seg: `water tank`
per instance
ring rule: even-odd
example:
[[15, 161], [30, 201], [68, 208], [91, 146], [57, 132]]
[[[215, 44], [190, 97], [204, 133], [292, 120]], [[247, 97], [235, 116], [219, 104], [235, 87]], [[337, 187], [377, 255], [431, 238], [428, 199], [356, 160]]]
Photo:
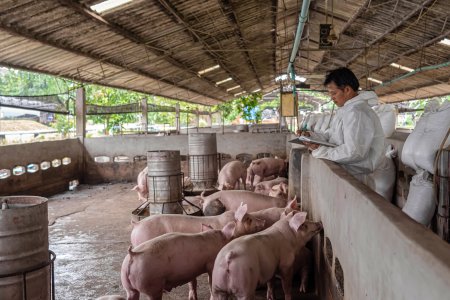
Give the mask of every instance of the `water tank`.
[[[45, 266], [49, 261], [48, 226], [47, 198], [32, 196], [8, 196], [6, 197], [0, 197], [0, 203], [3, 203], [0, 213], [0, 299], [15, 300], [20, 300], [24, 299], [31, 300], [45, 300], [50, 299], [50, 275], [49, 266]], [[24, 293], [23, 275], [9, 276], [4, 278], [4, 275], [20, 273], [29, 270], [35, 270], [26, 273], [26, 287]]]
[[148, 169], [147, 184], [149, 193], [147, 198], [150, 202], [150, 214], [171, 213], [184, 213], [179, 203], [182, 199], [182, 179], [180, 160], [180, 151], [147, 151], [147, 163]]
[[194, 190], [209, 190], [213, 189], [217, 181], [218, 174], [217, 151], [216, 133], [192, 133], [188, 135], [189, 158], [189, 176], [194, 186]]

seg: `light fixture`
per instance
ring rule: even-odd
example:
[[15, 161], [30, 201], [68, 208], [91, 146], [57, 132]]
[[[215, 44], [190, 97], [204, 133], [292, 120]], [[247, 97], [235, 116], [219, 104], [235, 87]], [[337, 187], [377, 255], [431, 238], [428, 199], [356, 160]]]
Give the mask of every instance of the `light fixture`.
[[254, 93], [261, 91], [261, 89], [257, 89], [253, 91], [251, 92]]
[[229, 92], [230, 91], [241, 87], [242, 86], [238, 85], [227, 89], [226, 91]]
[[[276, 82], [282, 80], [286, 80], [288, 79], [288, 75], [287, 74], [284, 74], [277, 76], [275, 79]], [[307, 78], [300, 76], [296, 75], [295, 77], [295, 81], [304, 82], [308, 79]]]
[[397, 68], [398, 68], [405, 71], [412, 72], [413, 70], [414, 69], [404, 66], [394, 63], [391, 63], [390, 66]]
[[218, 85], [219, 85], [226, 82], [230, 81], [233, 79], [230, 77], [228, 78], [227, 78], [218, 82], [215, 83]]
[[133, 0], [106, 0], [90, 7], [92, 10], [98, 12], [96, 13], [101, 13], [106, 11], [117, 7], [132, 1]]
[[371, 77], [366, 78], [370, 81], [380, 84], [382, 84], [382, 81], [380, 80], [375, 79]]
[[442, 39], [444, 40], [439, 41], [439, 43], [447, 46], [450, 46], [450, 39], [446, 38]]
[[235, 97], [245, 93], [247, 92], [243, 91], [235, 94], [234, 95]]
[[220, 65], [216, 65], [205, 69], [198, 72], [198, 75], [202, 75], [206, 73], [214, 70], [220, 68]]

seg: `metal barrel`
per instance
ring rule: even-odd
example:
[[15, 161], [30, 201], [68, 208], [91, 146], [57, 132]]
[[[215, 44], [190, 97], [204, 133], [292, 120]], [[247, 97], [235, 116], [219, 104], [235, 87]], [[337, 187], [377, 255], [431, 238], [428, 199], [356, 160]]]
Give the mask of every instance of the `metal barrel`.
[[194, 189], [197, 188], [198, 190], [209, 189], [213, 189], [217, 181], [218, 173], [217, 150], [216, 133], [192, 133], [188, 135], [189, 158], [189, 176], [194, 185]]
[[181, 206], [178, 202], [182, 200], [182, 183], [183, 177], [181, 172], [180, 157], [180, 151], [168, 151], [163, 150], [159, 151], [148, 151], [147, 155], [148, 177], [147, 175], [148, 199], [150, 202], [150, 214], [171, 213], [183, 213]]
[[[48, 265], [49, 261], [48, 220], [47, 199], [42, 197], [30, 196], [6, 196], [0, 198], [2, 205], [0, 212], [0, 299], [17, 300], [21, 299], [34, 300], [45, 300], [50, 299], [51, 295], [50, 269]], [[11, 274], [18, 274], [20, 275], [7, 276]]]

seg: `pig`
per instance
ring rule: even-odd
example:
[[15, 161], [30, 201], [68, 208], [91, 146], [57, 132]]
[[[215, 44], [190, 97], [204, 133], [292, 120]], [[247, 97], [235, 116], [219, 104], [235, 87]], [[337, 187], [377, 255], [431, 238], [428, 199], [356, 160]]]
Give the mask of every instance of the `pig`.
[[269, 192], [269, 196], [279, 198], [287, 199], [288, 195], [288, 185], [285, 183], [279, 183], [281, 184], [274, 185], [270, 191]]
[[138, 174], [137, 181], [137, 185], [132, 188], [132, 190], [134, 190], [138, 192], [138, 199], [143, 202], [147, 202], [148, 192], [147, 179], [148, 171], [148, 167], [146, 167]]
[[216, 205], [218, 212], [225, 210], [236, 210], [239, 206], [241, 202], [248, 205], [248, 211], [252, 212], [272, 207], [286, 207], [287, 203], [287, 199], [276, 198], [268, 196], [255, 193], [250, 191], [236, 190], [229, 190], [225, 191], [219, 191], [206, 197], [204, 195], [204, 191], [201, 195], [202, 201], [202, 210], [205, 215], [209, 215], [214, 212], [214, 210], [211, 212], [211, 207]]
[[[283, 176], [287, 169], [287, 163], [283, 159], [273, 158], [262, 158], [260, 159], [253, 160], [250, 166], [247, 170], [247, 180], [250, 184], [250, 188], [253, 189], [254, 183], [258, 183], [265, 177], [272, 176], [270, 175]], [[255, 176], [260, 176], [256, 178]]]
[[168, 214], [152, 215], [138, 222], [133, 223], [133, 228], [131, 234], [131, 242], [132, 246], [136, 246], [146, 241], [167, 233], [173, 232], [188, 233], [201, 233], [202, 225], [206, 225], [214, 229], [220, 229], [230, 222], [235, 221], [236, 225], [233, 238], [240, 236], [248, 232], [253, 232], [260, 231], [266, 228], [264, 219], [260, 217], [256, 217], [247, 213], [247, 204], [242, 204], [235, 212], [228, 211], [218, 216], [201, 217], [175, 214]]
[[291, 289], [294, 264], [296, 255], [312, 237], [321, 231], [322, 227], [321, 223], [317, 222], [306, 221], [306, 212], [291, 212], [286, 215], [282, 215], [279, 221], [264, 231], [247, 236], [243, 236], [234, 240], [220, 250], [215, 260], [212, 277], [212, 298], [219, 300], [226, 299], [232, 295], [239, 299], [254, 299], [257, 285], [269, 282], [276, 274], [281, 277], [285, 299], [291, 299]]
[[107, 296], [102, 296], [98, 298], [95, 299], [97, 300], [125, 300], [127, 299], [123, 297], [118, 295], [105, 295]]
[[244, 189], [246, 189], [246, 184], [245, 182], [246, 178], [247, 170], [244, 164], [240, 161], [231, 161], [226, 164], [220, 171], [218, 177], [218, 184], [219, 182], [218, 190], [227, 190], [240, 189], [240, 179], [243, 183]]
[[[122, 283], [127, 293], [128, 300], [138, 300], [141, 293], [153, 300], [161, 300], [163, 291], [169, 291], [173, 288], [191, 281], [195, 282], [195, 278], [204, 273], [208, 273], [210, 283], [215, 258], [220, 249], [230, 241], [233, 237], [236, 226], [235, 222], [229, 222], [220, 230], [214, 229], [195, 234], [173, 233], [168, 233], [145, 242], [134, 248], [130, 247], [122, 265], [121, 274]], [[198, 299], [194, 288], [192, 293], [189, 294], [189, 300]]]
[[288, 184], [288, 179], [283, 177], [278, 177], [274, 179], [269, 181], [262, 181], [256, 184], [254, 188], [254, 192], [262, 194], [268, 195], [274, 185], [276, 185], [282, 183]]

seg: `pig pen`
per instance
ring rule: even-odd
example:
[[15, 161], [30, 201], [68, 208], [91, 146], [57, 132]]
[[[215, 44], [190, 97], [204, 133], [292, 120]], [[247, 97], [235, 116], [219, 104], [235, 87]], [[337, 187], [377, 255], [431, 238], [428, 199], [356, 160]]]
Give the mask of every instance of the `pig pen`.
[[[49, 198], [49, 231], [50, 249], [56, 253], [55, 270], [55, 281], [56, 299], [73, 300], [90, 300], [103, 295], [114, 294], [126, 296], [120, 280], [121, 265], [130, 244], [131, 220], [131, 212], [139, 203], [136, 192], [132, 191], [133, 183], [115, 183], [115, 184], [81, 185], [74, 191], [69, 191], [55, 195]], [[185, 284], [163, 295], [163, 299], [187, 299], [189, 285]], [[208, 299], [210, 295], [206, 273], [198, 278], [198, 292], [199, 300]], [[311, 292], [302, 295], [298, 293], [299, 279], [295, 278], [293, 290], [294, 299], [316, 299]], [[275, 291], [276, 299], [283, 299], [283, 294], [280, 281], [277, 280]], [[266, 288], [258, 289], [257, 299], [266, 299]], [[309, 289], [311, 291], [315, 288], [311, 279]]]

